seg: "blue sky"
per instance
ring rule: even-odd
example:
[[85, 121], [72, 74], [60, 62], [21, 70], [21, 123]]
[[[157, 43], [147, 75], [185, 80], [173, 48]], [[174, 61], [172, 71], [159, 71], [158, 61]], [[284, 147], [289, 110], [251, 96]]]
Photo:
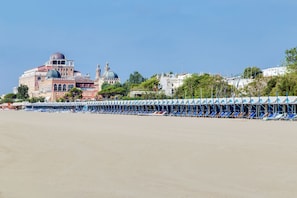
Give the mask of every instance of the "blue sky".
[[284, 50], [297, 46], [297, 1], [293, 0], [151, 0], [86, 0], [82, 1], [58, 0], [12, 0], [1, 2], [0, 13], [0, 94], [11, 92], [13, 87], [18, 85], [18, 77], [26, 70], [44, 64], [53, 52], [63, 52], [67, 58], [75, 61], [75, 67], [84, 74], [88, 73], [94, 78], [97, 63], [104, 66], [106, 62], [110, 63], [111, 69], [119, 75], [123, 83], [136, 70], [146, 77], [149, 77], [156, 73], [169, 72], [179, 73], [183, 72], [198, 73], [203, 72], [220, 74], [224, 75], [239, 74], [248, 66], [256, 66], [264, 68], [280, 65], [284, 60]]

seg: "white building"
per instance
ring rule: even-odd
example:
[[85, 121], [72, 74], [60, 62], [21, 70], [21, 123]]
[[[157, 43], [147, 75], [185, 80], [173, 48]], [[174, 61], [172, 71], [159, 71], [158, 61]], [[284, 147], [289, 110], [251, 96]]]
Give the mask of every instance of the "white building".
[[[250, 83], [254, 81], [254, 79], [244, 79], [240, 76], [235, 77], [225, 78], [226, 80], [229, 85], [232, 85], [238, 89], [242, 88]], [[278, 76], [286, 74], [287, 70], [287, 68], [285, 67], [272, 67], [270, 68], [264, 69], [262, 70], [263, 74], [263, 78], [264, 77]]]
[[225, 79], [229, 85], [231, 85], [237, 88], [238, 89], [240, 89], [244, 87], [250, 83], [253, 82], [254, 79], [244, 79], [239, 76], [238, 77], [234, 77], [226, 78]]
[[186, 73], [188, 74], [162, 74], [158, 76], [159, 82], [159, 90], [165, 91], [164, 92], [164, 94], [168, 96], [173, 96], [173, 93], [174, 95], [176, 89], [182, 85], [184, 80], [185, 79], [191, 76], [193, 74]]
[[284, 66], [280, 67], [273, 67], [265, 69], [262, 70], [263, 74], [264, 77], [277, 76], [283, 75], [287, 72], [287, 68]]

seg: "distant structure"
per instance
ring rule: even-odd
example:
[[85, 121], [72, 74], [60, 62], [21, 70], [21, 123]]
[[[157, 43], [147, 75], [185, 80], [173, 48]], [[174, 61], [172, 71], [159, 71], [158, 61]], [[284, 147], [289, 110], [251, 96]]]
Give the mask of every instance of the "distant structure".
[[109, 63], [106, 63], [105, 70], [103, 74], [101, 74], [101, 70], [100, 65], [97, 65], [96, 73], [95, 84], [96, 88], [97, 86], [98, 91], [101, 91], [102, 84], [105, 83], [111, 84], [115, 84], [120, 82], [120, 79], [118, 75], [114, 72], [110, 70]]
[[[254, 79], [245, 79], [240, 76], [236, 76], [236, 77], [225, 78], [225, 79], [229, 85], [232, 85], [238, 89], [245, 87], [245, 86], [254, 81]], [[265, 69], [262, 70], [263, 77], [267, 77], [278, 76], [286, 74], [287, 70], [287, 68], [283, 66], [284, 67], [273, 67]]]
[[191, 76], [192, 74], [187, 73], [185, 74], [163, 74], [165, 73], [157, 75], [157, 80], [158, 78], [159, 82], [157, 89], [153, 91], [144, 91], [138, 90], [130, 91], [129, 96], [132, 97], [139, 97], [145, 94], [156, 93], [163, 93], [167, 96], [172, 97], [175, 93], [177, 88], [181, 86], [186, 78]]
[[244, 87], [250, 83], [254, 81], [254, 79], [245, 79], [240, 76], [235, 77], [225, 78], [225, 79], [229, 85], [231, 85], [237, 88], [238, 89], [240, 89]]
[[157, 77], [159, 80], [159, 90], [162, 90], [166, 96], [173, 96], [177, 88], [181, 86], [186, 78], [190, 77], [192, 74], [187, 73], [185, 74], [162, 74], [157, 76]]
[[287, 71], [287, 67], [283, 66], [281, 67], [273, 67], [265, 69], [262, 70], [263, 74], [264, 77], [277, 76], [283, 75], [286, 74]]
[[[95, 99], [97, 93], [101, 88], [100, 84], [103, 79], [100, 75], [100, 71], [98, 76], [96, 72], [96, 77], [95, 81], [90, 79], [90, 75], [82, 75], [80, 71], [75, 70], [74, 65], [74, 61], [66, 59], [65, 55], [59, 52], [58, 52], [51, 55], [49, 59], [44, 65], [25, 71], [19, 78], [19, 85], [23, 84], [28, 86], [29, 90], [28, 91], [30, 97], [45, 97], [46, 101], [55, 101], [60, 98], [64, 96], [68, 91], [74, 87], [80, 88], [83, 92], [83, 96], [82, 100], [91, 100]], [[104, 82], [111, 83], [112, 81], [105, 80]], [[116, 75], [117, 79], [119, 77]], [[108, 69], [109, 72], [109, 66]]]

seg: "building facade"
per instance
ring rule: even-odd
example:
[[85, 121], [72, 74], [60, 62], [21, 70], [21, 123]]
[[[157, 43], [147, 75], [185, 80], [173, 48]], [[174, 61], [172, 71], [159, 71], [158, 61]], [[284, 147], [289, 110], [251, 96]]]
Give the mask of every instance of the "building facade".
[[106, 63], [105, 69], [103, 73], [101, 73], [101, 70], [100, 65], [97, 65], [96, 74], [95, 83], [95, 87], [97, 87], [98, 91], [101, 91], [101, 86], [102, 88], [103, 83], [113, 84], [120, 83], [120, 79], [116, 73], [110, 70], [109, 63]]
[[97, 94], [101, 89], [101, 85], [105, 82], [112, 84], [120, 82], [119, 78], [117, 74], [111, 71], [108, 64], [105, 69], [105, 72], [101, 76], [101, 71], [99, 65], [96, 72], [96, 79], [92, 80], [89, 75], [83, 75], [78, 71], [76, 71], [74, 65], [74, 61], [66, 59], [65, 55], [58, 52], [51, 55], [49, 59], [44, 65], [25, 71], [19, 78], [19, 85], [27, 85], [29, 89], [28, 93], [30, 97], [44, 97], [48, 101], [55, 101], [62, 97], [70, 90], [75, 87], [81, 89], [83, 97], [82, 100], [94, 100]]
[[287, 73], [287, 67], [281, 66], [283, 67], [273, 67], [265, 69], [262, 70], [263, 74], [264, 77], [277, 76], [283, 75]]
[[166, 96], [168, 96], [172, 97], [174, 94], [177, 88], [181, 86], [186, 78], [190, 77], [192, 74], [187, 73], [185, 74], [162, 74], [157, 76], [157, 77], [159, 80], [159, 90], [162, 90]]

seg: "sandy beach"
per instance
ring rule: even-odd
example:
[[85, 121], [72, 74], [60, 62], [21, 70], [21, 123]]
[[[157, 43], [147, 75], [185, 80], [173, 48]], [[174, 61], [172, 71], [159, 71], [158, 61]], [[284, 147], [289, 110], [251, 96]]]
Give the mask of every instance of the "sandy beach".
[[0, 198], [96, 198], [100, 197], [109, 198], [162, 198], [166, 197], [175, 198], [261, 198], [265, 197], [286, 198], [297, 197], [297, 122], [249, 120], [162, 117], [150, 116], [105, 115], [91, 114], [59, 113], [44, 113], [16, 111], [0, 111]]

